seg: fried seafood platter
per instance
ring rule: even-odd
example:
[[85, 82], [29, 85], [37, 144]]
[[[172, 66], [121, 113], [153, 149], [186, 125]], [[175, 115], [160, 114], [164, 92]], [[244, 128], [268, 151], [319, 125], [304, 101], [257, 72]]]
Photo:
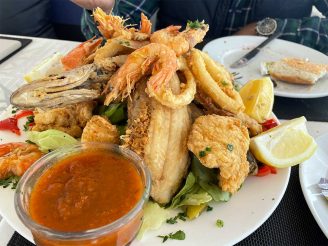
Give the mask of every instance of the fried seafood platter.
[[[0, 145], [0, 177], [3, 188], [2, 193], [8, 195], [10, 183], [15, 183], [36, 160], [55, 149], [80, 142], [98, 142], [116, 144], [133, 151], [144, 160], [151, 174], [150, 200], [146, 206], [144, 221], [136, 244], [148, 243], [152, 245], [168, 240], [191, 240], [209, 245], [213, 244], [213, 236], [204, 239], [201, 227], [206, 228], [211, 235], [226, 234], [216, 241], [223, 244], [237, 242], [257, 228], [273, 211], [282, 197], [289, 178], [289, 168], [278, 170], [258, 161], [249, 148], [252, 138], [277, 125], [277, 119], [270, 113], [264, 120], [258, 121], [246, 113], [244, 102], [237, 89], [234, 77], [229, 71], [195, 46], [202, 41], [209, 27], [205, 22], [188, 22], [184, 30], [179, 26], [172, 26], [152, 32], [151, 24], [145, 15], [141, 16], [140, 29], [125, 25], [125, 20], [117, 16], [107, 15], [100, 9], [94, 9], [93, 16], [103, 37], [95, 37], [81, 44], [60, 58], [48, 72], [14, 91], [11, 96], [11, 107], [0, 122], [0, 133], [5, 133], [7, 143]], [[222, 228], [222, 219], [227, 225]], [[263, 205], [254, 205], [262, 201]], [[29, 234], [22, 234], [31, 239]], [[250, 214], [255, 215], [249, 219]]]

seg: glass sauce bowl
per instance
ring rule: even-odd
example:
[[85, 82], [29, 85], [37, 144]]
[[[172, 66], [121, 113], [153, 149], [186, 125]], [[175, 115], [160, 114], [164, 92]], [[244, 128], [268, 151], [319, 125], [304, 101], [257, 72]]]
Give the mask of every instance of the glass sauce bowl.
[[[52, 246], [58, 245], [62, 246], [79, 245], [118, 245], [116, 246], [126, 245], [134, 239], [142, 223], [143, 211], [143, 207], [149, 196], [151, 182], [150, 173], [143, 161], [137, 154], [127, 149], [115, 145], [96, 143], [85, 143], [63, 148], [61, 148], [46, 155], [37, 161], [28, 169], [19, 182], [15, 194], [15, 206], [17, 215], [21, 220], [32, 232], [34, 240], [37, 245]], [[90, 151], [90, 149], [95, 149], [109, 151], [119, 155], [132, 162], [139, 174], [143, 183], [144, 191], [134, 207], [126, 214], [122, 217], [106, 225], [97, 228], [76, 232], [67, 232], [57, 231], [40, 224], [31, 218], [29, 209], [30, 199], [34, 186], [42, 175], [48, 171], [52, 167], [61, 160], [84, 151]]]

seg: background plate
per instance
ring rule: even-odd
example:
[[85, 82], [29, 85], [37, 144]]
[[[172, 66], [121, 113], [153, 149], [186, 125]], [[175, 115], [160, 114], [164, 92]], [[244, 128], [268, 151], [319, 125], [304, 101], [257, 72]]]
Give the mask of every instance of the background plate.
[[328, 133], [317, 138], [316, 141], [318, 145], [318, 149], [313, 157], [300, 165], [299, 169], [299, 173], [300, 181], [303, 193], [306, 201], [313, 215], [319, 226], [328, 239], [328, 202], [320, 193], [320, 189], [317, 185], [321, 177], [328, 177], [328, 156], [327, 152], [328, 146]]
[[[237, 69], [231, 69], [230, 65], [257, 46], [266, 39], [265, 37], [249, 36], [231, 36], [213, 40], [204, 46], [203, 51], [206, 51], [214, 59], [222, 64], [232, 72], [238, 72], [243, 78], [237, 81], [244, 84], [250, 80], [262, 77], [260, 70], [260, 66], [261, 62], [276, 61], [286, 57], [307, 58], [314, 63], [328, 64], [328, 56], [318, 51], [302, 45], [284, 40], [276, 39], [271, 42], [261, 50], [262, 51], [252, 59], [247, 66]], [[317, 81], [315, 85], [298, 85], [277, 81], [277, 87], [275, 87], [275, 95], [284, 97], [299, 98], [313, 98], [327, 96], [328, 94], [328, 78], [325, 77]]]

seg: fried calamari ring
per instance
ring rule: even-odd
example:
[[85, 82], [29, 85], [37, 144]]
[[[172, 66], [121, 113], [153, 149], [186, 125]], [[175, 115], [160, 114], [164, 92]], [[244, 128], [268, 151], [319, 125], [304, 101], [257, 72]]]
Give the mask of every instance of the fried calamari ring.
[[234, 88], [232, 81], [232, 77], [228, 71], [224, 67], [219, 65], [214, 61], [205, 53], [197, 49], [193, 49], [189, 57], [189, 65], [196, 80], [197, 86], [203, 91], [211, 97], [216, 104], [217, 104], [223, 109], [235, 114], [242, 112], [245, 108], [243, 104], [242, 100], [238, 92]]
[[[152, 87], [148, 87], [148, 92], [150, 96], [155, 98], [159, 102], [164, 105], [173, 109], [180, 108], [189, 104], [192, 102], [196, 93], [196, 83], [194, 77], [188, 67], [185, 58], [181, 57], [178, 60], [178, 71], [182, 71], [186, 79], [186, 83], [184, 88], [182, 92], [178, 94], [173, 93], [171, 88], [165, 88], [158, 92]], [[180, 84], [179, 78], [176, 73], [172, 78], [172, 80], [177, 80], [178, 84]]]

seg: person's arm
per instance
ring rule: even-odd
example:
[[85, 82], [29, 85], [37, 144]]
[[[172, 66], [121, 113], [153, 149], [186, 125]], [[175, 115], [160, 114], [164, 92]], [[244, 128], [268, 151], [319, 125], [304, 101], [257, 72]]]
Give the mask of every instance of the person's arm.
[[[155, 13], [158, 7], [158, 0], [116, 0], [112, 12], [113, 15], [117, 15], [121, 16], [125, 19], [127, 19], [127, 24], [139, 24], [140, 20], [140, 15], [142, 11], [148, 18], [149, 18]], [[91, 11], [84, 9], [81, 21], [81, 26], [82, 32], [88, 40], [94, 36], [99, 36], [101, 35], [98, 30], [91, 15]]]
[[[311, 17], [305, 17], [301, 19], [276, 19], [278, 23], [277, 31], [281, 31], [281, 35], [279, 38], [303, 44], [307, 46], [311, 47], [324, 53], [328, 55], [328, 19], [315, 16]], [[255, 29], [256, 23], [251, 23], [246, 26], [240, 29], [235, 35], [256, 35]], [[315, 0], [314, 3], [316, 7], [324, 16], [328, 16], [328, 0]]]
[[81, 7], [85, 9], [91, 10], [97, 7], [99, 7], [107, 13], [108, 13], [112, 10], [115, 3], [115, 0], [69, 0], [72, 2]]
[[[321, 18], [317, 16], [313, 16], [311, 17], [307, 17], [300, 19], [277, 19], [278, 23], [278, 27], [282, 34], [281, 38], [283, 39], [300, 43], [318, 50], [328, 55], [328, 19], [326, 18]], [[328, 12], [328, 0], [314, 0], [314, 4], [317, 9], [327, 18]]]

